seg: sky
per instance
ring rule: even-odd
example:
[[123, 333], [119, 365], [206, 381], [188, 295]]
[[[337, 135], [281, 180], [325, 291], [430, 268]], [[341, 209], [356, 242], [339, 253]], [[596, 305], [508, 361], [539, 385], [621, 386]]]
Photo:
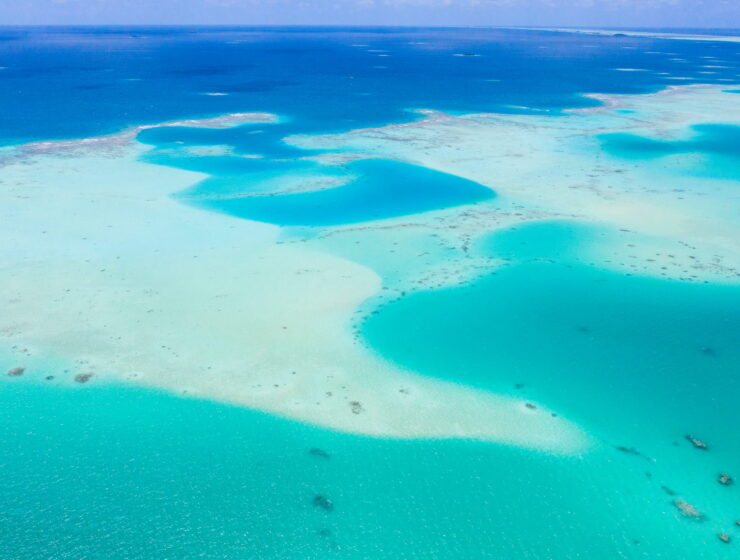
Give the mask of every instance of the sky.
[[740, 0], [0, 0], [0, 24], [155, 24], [160, 25], [177, 24], [312, 25], [493, 26], [655, 27], [681, 27], [740, 28]]

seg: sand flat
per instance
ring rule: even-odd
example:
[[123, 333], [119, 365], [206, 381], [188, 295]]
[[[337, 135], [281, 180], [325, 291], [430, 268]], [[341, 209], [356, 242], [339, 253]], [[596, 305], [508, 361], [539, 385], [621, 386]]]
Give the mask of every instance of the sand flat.
[[[497, 191], [496, 202], [330, 229], [313, 239], [286, 241], [277, 226], [207, 212], [177, 201], [171, 196], [205, 177], [201, 174], [143, 163], [137, 159], [149, 149], [135, 142], [132, 131], [95, 140], [36, 143], [7, 155], [0, 173], [2, 203], [3, 271], [0, 281], [4, 302], [0, 330], [7, 347], [30, 348], [33, 353], [64, 358], [95, 374], [95, 382], [124, 381], [162, 389], [178, 394], [228, 402], [351, 433], [398, 438], [476, 438], [562, 453], [582, 451], [589, 441], [582, 430], [538, 403], [533, 409], [526, 402], [412, 374], [386, 362], [363, 345], [351, 327], [359, 309], [386, 287], [421, 289], [434, 285], [461, 283], [502, 263], [477, 260], [467, 249], [477, 236], [523, 223], [547, 219], [572, 219], [607, 226], [618, 232], [592, 249], [593, 260], [619, 270], [696, 281], [736, 282], [739, 264], [732, 181], [675, 174], [645, 162], [622, 161], [601, 152], [599, 135], [618, 132], [678, 139], [690, 137], [688, 126], [729, 115], [740, 99], [715, 87], [672, 88], [656, 95], [602, 97], [603, 107], [560, 117], [485, 114], [456, 117], [430, 111], [422, 121], [333, 135], [291, 138], [295, 145], [345, 151], [322, 160], [380, 157], [407, 161], [470, 179]], [[327, 242], [349, 235], [354, 239], [390, 244], [402, 230], [406, 246], [423, 248], [431, 233], [459, 248], [460, 258], [430, 259], [394, 284], [388, 267], [363, 265], [348, 252], [338, 257]], [[248, 122], [247, 116], [186, 122], [188, 126], [228, 126]], [[712, 200], [701, 193], [712, 187]]]
[[[456, 239], [458, 245], [491, 231], [537, 220], [566, 219], [602, 225], [624, 233], [605, 240], [592, 257], [602, 266], [626, 272], [683, 280], [737, 283], [740, 279], [740, 251], [735, 240], [740, 236], [740, 228], [736, 218], [740, 210], [735, 179], [701, 174], [703, 158], [691, 153], [671, 155], [650, 160], [628, 160], [605, 153], [602, 143], [604, 134], [623, 133], [664, 140], [685, 140], [697, 135], [691, 126], [703, 124], [740, 124], [737, 111], [740, 96], [718, 86], [675, 86], [655, 94], [607, 96], [592, 95], [603, 103], [599, 108], [574, 111], [564, 117], [492, 114], [453, 116], [431, 110], [419, 121], [334, 135], [293, 137], [291, 141], [300, 146], [350, 151], [408, 161], [464, 177], [494, 189], [499, 196], [499, 208], [473, 207], [437, 215], [449, 225], [443, 234]], [[427, 216], [416, 220], [395, 221], [399, 227], [433, 222]], [[391, 228], [389, 221], [379, 227]]]
[[118, 142], [112, 153], [108, 143], [87, 142], [72, 149], [66, 142], [57, 153], [50, 144], [8, 159], [0, 172], [3, 246], [0, 259], [4, 264], [0, 282], [4, 310], [0, 326], [5, 347], [28, 348], [32, 354], [66, 359], [82, 371], [94, 373], [94, 383], [125, 381], [163, 389], [180, 395], [216, 399], [347, 432], [397, 438], [458, 437], [490, 440], [560, 453], [573, 453], [588, 445], [584, 433], [566, 420], [553, 417], [545, 407], [527, 408], [524, 402], [414, 375], [385, 362], [352, 337], [351, 318], [361, 303], [380, 290], [380, 277], [367, 267], [310, 248], [279, 244], [279, 227], [197, 210], [170, 197], [204, 176], [136, 161], [147, 148], [135, 143]]

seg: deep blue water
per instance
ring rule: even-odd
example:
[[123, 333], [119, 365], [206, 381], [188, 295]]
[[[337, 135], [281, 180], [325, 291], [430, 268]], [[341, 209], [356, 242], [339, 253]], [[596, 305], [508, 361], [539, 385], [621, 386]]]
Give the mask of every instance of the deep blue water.
[[[583, 92], [638, 93], [656, 90], [670, 82], [669, 75], [687, 76], [709, 84], [723, 78], [737, 79], [735, 68], [716, 69], [717, 74], [701, 75], [707, 56], [736, 61], [737, 46], [731, 43], [700, 43], [642, 38], [571, 35], [543, 31], [395, 29], [197, 28], [0, 28], [0, 102], [5, 109], [0, 116], [0, 139], [8, 144], [19, 140], [82, 137], [113, 131], [134, 123], [154, 123], [175, 118], [214, 115], [238, 111], [273, 111], [292, 119], [291, 132], [341, 130], [408, 119], [407, 108], [432, 108], [451, 111], [522, 111], [520, 105], [550, 111], [595, 103], [580, 96]], [[669, 73], [663, 77], [650, 72], [615, 72], [613, 68], [636, 68]], [[219, 97], [202, 95], [209, 92], [229, 93]], [[468, 52], [479, 56], [451, 56]]]
[[[252, 124], [221, 130], [184, 127], [161, 127], [144, 130], [138, 139], [157, 148], [143, 156], [143, 161], [207, 174], [211, 176], [178, 195], [180, 199], [204, 208], [244, 218], [286, 226], [322, 226], [354, 223], [399, 216], [488, 200], [495, 196], [490, 189], [459, 177], [407, 163], [376, 159], [355, 161], [339, 166], [322, 165], [299, 157], [319, 152], [314, 150], [299, 150], [279, 140], [294, 127], [290, 124]], [[304, 183], [308, 179], [337, 179], [346, 183], [334, 188], [285, 193], [270, 187], [270, 180], [279, 182], [287, 176], [299, 176]], [[178, 150], [183, 146], [228, 146], [230, 152], [222, 155], [196, 155]], [[242, 157], [255, 154], [261, 157]]]
[[[498, 445], [459, 441], [390, 441], [342, 435], [246, 410], [135, 389], [91, 384], [78, 392], [37, 382], [58, 365], [0, 383], [0, 556], [10, 559], [87, 558], [507, 558], [728, 558], [736, 549], [715, 538], [739, 517], [736, 489], [717, 485], [717, 472], [740, 472], [737, 431], [740, 296], [736, 287], [669, 282], [608, 272], [581, 260], [583, 243], [598, 242], [599, 231], [564, 222], [501, 232], [470, 249], [474, 254], [510, 259], [510, 267], [465, 286], [413, 294], [380, 309], [361, 326], [365, 343], [376, 353], [421, 373], [496, 392], [543, 400], [597, 435], [599, 444], [583, 457], [553, 457]], [[561, 109], [593, 105], [584, 93], [645, 93], [676, 83], [670, 76], [690, 77], [684, 82], [736, 84], [740, 61], [737, 44], [482, 29], [110, 28], [0, 28], [0, 143], [80, 137], [113, 132], [131, 125], [260, 110], [280, 115], [280, 122], [217, 130], [168, 127], [143, 131], [138, 139], [151, 146], [143, 161], [205, 173], [210, 177], [174, 197], [199, 208], [284, 225], [328, 226], [417, 213], [457, 205], [487, 203], [494, 193], [470, 181], [406, 163], [378, 160], [328, 167], [298, 157], [317, 155], [281, 141], [291, 134], [346, 130], [415, 119], [408, 109], [427, 108], [456, 112], [487, 111], [560, 114]], [[692, 153], [737, 164], [737, 129], [719, 126], [697, 128], [693, 139], [675, 143], [622, 135], [603, 138], [606, 155], [637, 160]], [[347, 180], [344, 186], [307, 193], [273, 193], [276, 180], [290, 175]], [[700, 524], [680, 517], [671, 503], [675, 496], [697, 503], [709, 518]], [[682, 437], [692, 431], [711, 441], [711, 453], [693, 450]], [[231, 155], [199, 155], [186, 148], [226, 145]], [[618, 72], [615, 68], [643, 68], [646, 72]], [[725, 66], [704, 74], [706, 64]]]
[[203, 199], [198, 203], [203, 207], [243, 218], [287, 226], [323, 226], [362, 222], [423, 212], [491, 199], [494, 195], [490, 189], [476, 183], [451, 175], [411, 164], [381, 160], [363, 160], [348, 165], [349, 171], [358, 176], [346, 185], [312, 192], [266, 196]]

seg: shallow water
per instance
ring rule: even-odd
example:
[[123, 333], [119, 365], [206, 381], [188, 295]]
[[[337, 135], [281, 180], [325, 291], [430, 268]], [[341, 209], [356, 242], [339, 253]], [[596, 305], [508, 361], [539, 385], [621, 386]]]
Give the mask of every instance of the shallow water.
[[[737, 445], [737, 416], [735, 404], [740, 396], [738, 335], [740, 331], [740, 287], [685, 283], [615, 273], [585, 264], [579, 257], [582, 244], [598, 242], [599, 229], [564, 223], [543, 223], [494, 234], [479, 246], [479, 251], [511, 260], [507, 267], [468, 285], [414, 294], [388, 304], [367, 319], [361, 330], [370, 344], [402, 366], [448, 380], [547, 403], [589, 429], [615, 455], [626, 455], [633, 459], [609, 484], [618, 489], [626, 472], [645, 474], [643, 492], [663, 490], [667, 504], [675, 494], [699, 506], [718, 527], [731, 527], [738, 512], [734, 494], [716, 483], [718, 473], [740, 468], [740, 449]], [[685, 435], [711, 440], [709, 453], [694, 449]], [[634, 492], [631, 483], [620, 491]]]
[[667, 156], [699, 155], [701, 159], [697, 162], [691, 161], [689, 171], [705, 176], [740, 181], [740, 126], [718, 125], [697, 125], [693, 127], [688, 138], [677, 140], [665, 140], [648, 138], [630, 134], [608, 134], [602, 136], [604, 147], [607, 152], [620, 157], [634, 160], [663, 158]]
[[689, 552], [693, 558], [721, 558], [723, 550], [704, 526], [677, 518], [667, 496], [632, 467], [635, 458], [599, 449], [582, 459], [550, 456], [503, 446], [462, 441], [388, 441], [341, 435], [237, 408], [117, 386], [93, 386], [78, 390], [38, 384], [5, 386], [0, 394], [4, 420], [0, 430], [5, 447], [0, 495], [3, 505], [1, 553], [5, 558], [46, 559], [52, 549], [56, 558], [215, 558], [435, 558], [450, 557], [485, 558], [676, 557]]
[[[364, 323], [363, 333], [371, 345], [401, 364], [421, 372], [501, 392], [545, 397], [596, 429], [644, 440], [681, 438], [684, 430], [711, 432], [727, 451], [738, 451], [733, 447], [735, 422], [732, 402], [740, 395], [740, 378], [735, 367], [740, 360], [737, 339], [740, 328], [740, 287], [686, 283], [623, 274], [578, 262], [578, 237], [599, 235], [592, 230], [560, 223], [525, 226], [493, 235], [482, 243], [481, 251], [512, 259], [508, 266], [475, 282], [463, 286], [412, 294], [382, 307]], [[740, 463], [740, 454], [731, 460]]]
[[[544, 404], [586, 429], [596, 442], [582, 457], [558, 456], [473, 441], [397, 441], [344, 435], [248, 410], [96, 381], [75, 390], [43, 379], [64, 369], [56, 363], [36, 363], [24, 377], [4, 377], [0, 386], [0, 529], [0, 557], [31, 559], [62, 558], [508, 558], [729, 558], [738, 549], [721, 543], [715, 535], [725, 530], [739, 540], [737, 488], [718, 485], [718, 472], [740, 473], [737, 400], [740, 395], [740, 292], [737, 286], [670, 281], [620, 273], [601, 265], [592, 251], [612, 231], [560, 220], [496, 232], [470, 246], [470, 257], [504, 259], [505, 267], [463, 285], [402, 295], [359, 320], [361, 341], [380, 356], [425, 375]], [[199, 209], [285, 226], [312, 226], [312, 235], [333, 231], [329, 226], [405, 216], [421, 217], [455, 206], [496, 204], [493, 192], [475, 182], [409, 163], [377, 159], [330, 166], [301, 158], [321, 154], [284, 143], [285, 136], [354, 129], [416, 119], [410, 108], [559, 115], [564, 108], [593, 106], [584, 93], [644, 93], [688, 77], [684, 83], [737, 81], [740, 63], [736, 44], [498, 30], [278, 29], [16, 29], [4, 29], [0, 49], [1, 138], [3, 143], [104, 134], [137, 124], [249, 111], [276, 112], [281, 121], [220, 130], [162, 126], [141, 132], [138, 139], [150, 147], [142, 161], [208, 175], [174, 198]], [[670, 167], [675, 172], [737, 178], [737, 128], [718, 125], [698, 127], [677, 141], [621, 134], [601, 137], [609, 157]], [[413, 263], [374, 248], [375, 237], [361, 232], [336, 253], [369, 265], [388, 284], [400, 284]], [[442, 261], [456, 252], [432, 233], [415, 239], [414, 251]], [[701, 523], [680, 516], [672, 500], [691, 501], [707, 516]], [[684, 437], [689, 433], [708, 442], [710, 451], [695, 450]], [[3, 339], [0, 355], [9, 355], [9, 340]], [[699, 154], [685, 166], [675, 158]]]

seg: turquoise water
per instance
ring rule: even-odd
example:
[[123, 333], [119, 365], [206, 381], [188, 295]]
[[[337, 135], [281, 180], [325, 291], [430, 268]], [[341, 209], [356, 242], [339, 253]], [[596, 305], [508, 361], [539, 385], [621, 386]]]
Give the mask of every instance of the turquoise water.
[[[740, 344], [740, 287], [668, 281], [613, 272], [582, 262], [584, 245], [598, 242], [599, 229], [560, 222], [530, 225], [490, 236], [477, 247], [481, 253], [511, 259], [508, 266], [469, 285], [417, 293], [388, 304], [367, 319], [361, 329], [369, 344], [400, 365], [428, 375], [520, 397], [542, 400], [588, 429], [617, 455], [626, 453], [617, 447], [637, 450], [632, 468], [651, 472], [649, 482], [690, 494], [687, 500], [701, 502], [715, 522], [730, 528], [738, 516], [736, 496], [716, 482], [717, 473], [740, 468], [740, 448], [737, 444], [737, 403], [740, 396]], [[690, 434], [711, 440], [711, 452], [699, 454], [683, 437]]]
[[[720, 443], [736, 441], [734, 403], [740, 395], [738, 334], [740, 330], [740, 287], [686, 283], [627, 275], [584, 264], [578, 260], [580, 238], [595, 236], [595, 231], [561, 223], [528, 226], [496, 234], [481, 244], [481, 253], [514, 258], [508, 266], [477, 281], [462, 286], [417, 293], [388, 304], [367, 318], [362, 330], [370, 345], [400, 364], [420, 372], [500, 392], [516, 394], [515, 384], [525, 384], [528, 394], [546, 396], [547, 403], [559, 403], [572, 416], [609, 431], [644, 438], [701, 429], [716, 435]], [[644, 411], [649, 409], [655, 414], [623, 415], [618, 411]]]
[[664, 140], [623, 133], [606, 134], [601, 136], [604, 149], [609, 153], [619, 157], [637, 160], [662, 158], [668, 156], [682, 156], [693, 154], [701, 156], [700, 162], [691, 162], [694, 170], [706, 176], [740, 180], [740, 126], [715, 124], [713, 125], [698, 125], [691, 127], [691, 137], [680, 140]]
[[[422, 374], [545, 404], [589, 431], [595, 443], [582, 457], [556, 456], [474, 441], [397, 441], [344, 435], [244, 409], [95, 381], [75, 389], [43, 379], [61, 368], [36, 361], [23, 378], [0, 377], [0, 556], [3, 560], [221, 558], [274, 560], [323, 558], [380, 559], [722, 559], [737, 556], [738, 488], [718, 485], [720, 471], [740, 477], [739, 415], [740, 387], [740, 292], [733, 286], [666, 281], [611, 272], [586, 255], [612, 233], [592, 226], [556, 221], [507, 230], [472, 244], [470, 255], [506, 259], [507, 266], [470, 284], [406, 295], [369, 315], [359, 328], [370, 351]], [[143, 161], [206, 174], [208, 178], [173, 197], [204, 210], [283, 225], [331, 226], [409, 215], [461, 205], [506, 203], [477, 183], [407, 163], [375, 159], [331, 167], [301, 158], [322, 153], [292, 147], [284, 137], [406, 122], [419, 117], [407, 109], [430, 108], [459, 113], [490, 111], [558, 115], [563, 109], [595, 105], [583, 92], [631, 94], [657, 91], [680, 75], [705, 84], [738, 78], [736, 44], [484, 29], [104, 29], [3, 29], [2, 59], [0, 143], [90, 136], [141, 124], [251, 110], [280, 114], [280, 122], [214, 130], [185, 127], [145, 129], [137, 139], [151, 147]], [[605, 153], [641, 165], [659, 165], [676, 174], [690, 173], [738, 179], [738, 128], [714, 125], [694, 128], [683, 141], [666, 141], [632, 135], [603, 136]], [[441, 235], [356, 232], [334, 242], [337, 254], [370, 265], [388, 284], [401, 285], [419, 271], [459, 257], [460, 251]], [[694, 503], [707, 517], [702, 523], [681, 517], [671, 502], [678, 498]], [[298, 193], [304, 179], [344, 182], [332, 188]], [[730, 61], [712, 75], [702, 74], [709, 55]], [[711, 450], [697, 451], [684, 438], [688, 433], [704, 439]], [[18, 365], [8, 349], [0, 344], [0, 361], [6, 369]], [[229, 154], [202, 155], [191, 149], [228, 146]], [[622, 73], [615, 81], [613, 69], [637, 67], [651, 71]], [[719, 532], [729, 532], [735, 541], [729, 547], [716, 539]], [[457, 52], [476, 52], [477, 57], [453, 57]], [[391, 57], [377, 58], [377, 49], [391, 51]]]
[[305, 559], [340, 558], [633, 558], [652, 557], [730, 558], [705, 525], [685, 521], [672, 512], [668, 499], [655, 484], [653, 499], [645, 495], [646, 478], [633, 457], [597, 450], [584, 458], [554, 457], [504, 446], [462, 441], [386, 441], [338, 434], [238, 408], [117, 386], [92, 386], [76, 390], [38, 384], [2, 383], [0, 436], [5, 443], [1, 463], [0, 557], [11, 559], [86, 558], [109, 559], [218, 558]]
[[571, 263], [583, 261], [585, 249], [599, 243], [600, 238], [607, 234], [608, 230], [592, 225], [566, 221], [542, 221], [501, 230], [486, 236], [477, 242], [476, 253], [517, 263], [546, 260], [554, 260]]

